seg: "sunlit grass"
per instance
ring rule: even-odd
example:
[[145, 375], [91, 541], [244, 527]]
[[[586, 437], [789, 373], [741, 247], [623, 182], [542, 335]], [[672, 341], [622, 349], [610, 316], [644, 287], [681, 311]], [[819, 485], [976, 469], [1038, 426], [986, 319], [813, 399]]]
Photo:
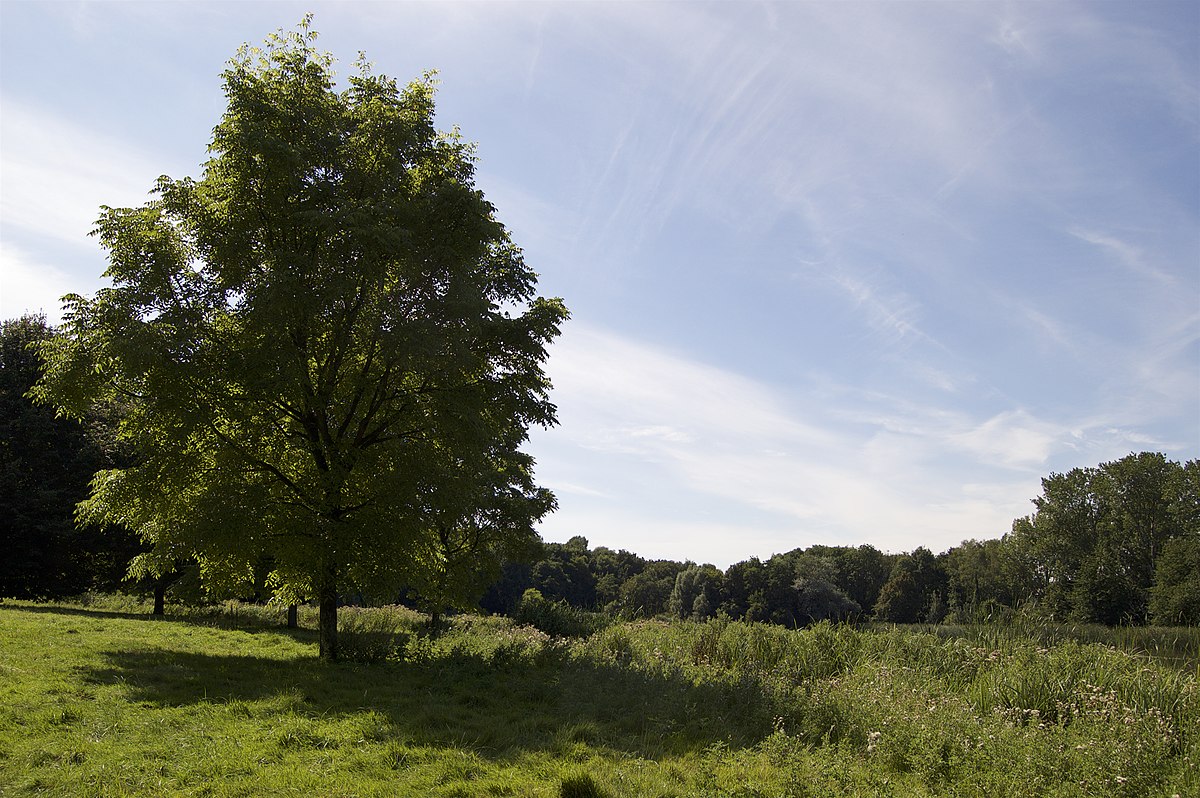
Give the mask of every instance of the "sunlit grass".
[[1147, 653], [1065, 637], [1056, 642], [1021, 635], [819, 626], [800, 631], [737, 623], [620, 623], [581, 639], [558, 639], [501, 618], [456, 617], [444, 635], [430, 637], [424, 616], [397, 608], [344, 611], [343, 641], [363, 662], [322, 663], [316, 659], [315, 618], [304, 612], [299, 630], [283, 629], [283, 610], [234, 604], [165, 619], [149, 619], [146, 606], [123, 599], [95, 598], [86, 607], [0, 604], [0, 795], [604, 796], [1002, 795], [1200, 795], [1200, 706], [1195, 671], [1162, 664]]

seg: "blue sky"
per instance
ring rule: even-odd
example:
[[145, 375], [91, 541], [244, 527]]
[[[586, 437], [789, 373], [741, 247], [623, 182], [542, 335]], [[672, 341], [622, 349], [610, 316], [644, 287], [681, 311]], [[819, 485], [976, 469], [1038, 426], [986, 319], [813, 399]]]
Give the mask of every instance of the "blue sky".
[[720, 565], [818, 543], [943, 550], [965, 539], [1000, 537], [1031, 507], [1041, 476], [1153, 449], [1179, 461], [1200, 458], [1200, 2], [251, 3], [5, 2], [0, 13], [0, 316], [42, 309], [55, 321], [62, 293], [95, 291], [106, 264], [89, 231], [101, 205], [140, 205], [158, 174], [196, 175], [223, 106], [219, 74], [234, 50], [314, 11], [320, 45], [337, 56], [344, 75], [361, 49], [381, 72], [406, 81], [431, 68], [440, 72], [439, 123], [479, 143], [478, 182], [541, 277], [542, 293], [563, 296], [574, 314], [549, 361], [561, 425], [530, 440], [541, 482], [556, 491], [561, 507], [541, 529], [549, 541], [583, 533], [592, 544]]

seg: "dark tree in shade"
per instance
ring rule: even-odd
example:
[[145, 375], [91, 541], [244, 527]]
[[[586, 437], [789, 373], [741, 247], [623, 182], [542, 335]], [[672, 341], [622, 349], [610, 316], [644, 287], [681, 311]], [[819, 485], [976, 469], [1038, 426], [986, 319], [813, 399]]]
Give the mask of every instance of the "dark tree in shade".
[[111, 434], [116, 415], [93, 411], [81, 419], [57, 418], [53, 409], [34, 404], [26, 395], [43, 373], [36, 347], [54, 334], [41, 315], [4, 321], [0, 331], [0, 548], [0, 597], [47, 598], [75, 594], [90, 588], [111, 589], [123, 579], [130, 560], [139, 550], [137, 539], [121, 528], [110, 526], [77, 526], [74, 519], [75, 505], [87, 496], [91, 479], [98, 470], [112, 467], [116, 455]]

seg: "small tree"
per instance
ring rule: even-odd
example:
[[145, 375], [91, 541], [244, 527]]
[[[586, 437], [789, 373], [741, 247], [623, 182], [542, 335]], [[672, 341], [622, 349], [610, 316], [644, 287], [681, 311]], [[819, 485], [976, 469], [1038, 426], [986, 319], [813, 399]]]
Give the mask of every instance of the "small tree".
[[[517, 451], [531, 424], [550, 425], [556, 419], [542, 362], [567, 313], [561, 301], [535, 298], [536, 279], [473, 180], [473, 148], [456, 134], [434, 129], [434, 85], [429, 75], [402, 89], [361, 62], [344, 91], [334, 91], [332, 58], [315, 50], [307, 18], [296, 32], [271, 36], [263, 50], [242, 48], [223, 74], [228, 107], [216, 130], [201, 180], [159, 178], [155, 199], [140, 208], [104, 208], [95, 233], [109, 253], [108, 287], [91, 299], [67, 296], [64, 333], [43, 349], [49, 367], [39, 395], [76, 417], [109, 397], [123, 397], [132, 408], [121, 435], [139, 448], [137, 466], [101, 473], [83, 510], [86, 517], [125, 523], [167, 560], [195, 556], [207, 580], [240, 580], [266, 557], [276, 565], [271, 581], [284, 601], [308, 596], [320, 602], [320, 656], [337, 657], [337, 596], [352, 590], [384, 595], [425, 572], [438, 523], [461, 524], [472, 504], [505, 503], [509, 524], [497, 529], [486, 512], [474, 518], [503, 537], [532, 538], [532, 521], [550, 507]], [[428, 488], [448, 473], [456, 474], [455, 496]]]
[[835, 585], [821, 578], [801, 578], [795, 583], [796, 601], [795, 626], [806, 626], [824, 621], [839, 622], [847, 621], [859, 615], [862, 611], [861, 606]]
[[882, 588], [889, 576], [889, 565], [885, 556], [875, 547], [863, 544], [857, 547], [840, 549], [836, 558], [838, 565], [838, 576], [837, 583], [851, 600], [860, 605], [862, 612], [867, 613], [871, 612]]
[[670, 614], [678, 618], [702, 621], [713, 615], [720, 604], [723, 575], [712, 565], [697, 566], [693, 564], [678, 573], [668, 599], [667, 610]]
[[678, 574], [685, 567], [679, 563], [659, 560], [647, 563], [644, 569], [623, 583], [621, 587], [619, 600], [621, 612], [628, 617], [652, 617], [666, 611], [668, 604]]

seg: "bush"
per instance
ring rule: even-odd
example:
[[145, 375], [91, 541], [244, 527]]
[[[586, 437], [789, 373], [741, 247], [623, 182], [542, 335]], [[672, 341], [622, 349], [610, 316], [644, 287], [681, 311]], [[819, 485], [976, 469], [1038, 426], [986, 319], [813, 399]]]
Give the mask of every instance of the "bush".
[[338, 645], [340, 657], [348, 661], [363, 662], [378, 662], [397, 657], [407, 648], [408, 642], [414, 633], [414, 625], [423, 621], [423, 616], [404, 608], [390, 607], [373, 609], [346, 607], [340, 612]]
[[611, 621], [602, 613], [593, 613], [580, 610], [559, 601], [549, 601], [536, 589], [531, 588], [525, 591], [517, 607], [514, 617], [518, 623], [532, 626], [549, 635], [559, 637], [587, 637], [608, 625]]

